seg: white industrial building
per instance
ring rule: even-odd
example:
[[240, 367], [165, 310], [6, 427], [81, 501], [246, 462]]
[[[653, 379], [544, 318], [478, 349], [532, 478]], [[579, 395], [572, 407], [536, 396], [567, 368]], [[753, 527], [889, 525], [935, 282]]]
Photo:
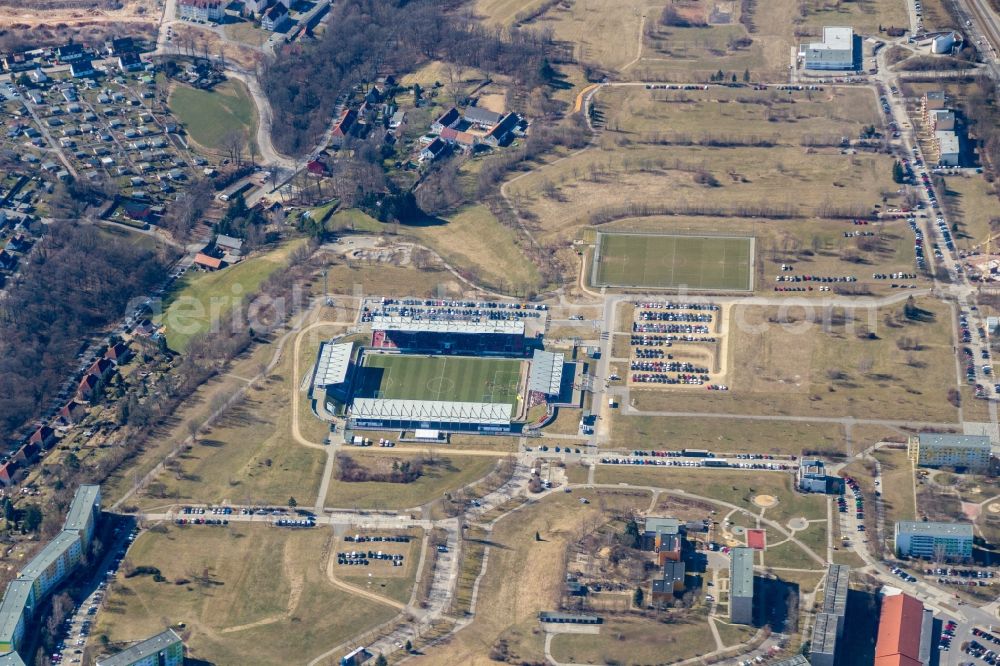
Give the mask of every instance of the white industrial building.
[[854, 38], [853, 29], [849, 27], [828, 27], [823, 27], [823, 38], [822, 42], [816, 42], [800, 45], [799, 56], [802, 60], [805, 69], [822, 70], [850, 70], [855, 68], [854, 49]]

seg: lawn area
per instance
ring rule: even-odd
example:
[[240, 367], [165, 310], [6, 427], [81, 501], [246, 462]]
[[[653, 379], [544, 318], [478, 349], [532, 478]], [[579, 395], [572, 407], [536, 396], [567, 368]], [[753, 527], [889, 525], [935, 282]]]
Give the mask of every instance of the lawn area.
[[241, 21], [232, 23], [224, 23], [223, 30], [227, 39], [243, 43], [255, 47], [261, 47], [267, 40], [270, 36], [270, 33], [260, 28], [255, 27], [253, 23], [249, 21]]
[[594, 286], [665, 288], [686, 287], [692, 289], [728, 290], [750, 290], [753, 256], [751, 238], [739, 238], [600, 233], [598, 237], [598, 251], [592, 279]]
[[881, 494], [886, 513], [885, 517], [886, 525], [891, 525], [900, 520], [916, 520], [914, 489], [914, 473], [912, 465], [904, 449], [893, 449], [883, 448], [875, 452], [874, 456], [881, 464], [882, 475]]
[[[709, 652], [714, 643], [707, 619], [703, 613], [689, 612], [692, 617], [688, 620], [665, 624], [651, 618], [629, 615], [618, 615], [609, 618], [601, 628], [599, 634], [559, 634], [552, 640], [551, 649], [553, 657], [560, 663], [604, 664], [616, 663], [627, 653], [626, 664], [670, 663]], [[623, 641], [628, 652], [623, 655]]]
[[[942, 202], [949, 214], [950, 221], [958, 224], [959, 230], [955, 235], [956, 245], [961, 249], [970, 249], [986, 241], [990, 232], [990, 219], [998, 217], [998, 198], [993, 188], [980, 174], [976, 176], [950, 176], [945, 178], [945, 187], [942, 193]], [[993, 239], [993, 252], [1000, 244], [1000, 240]]]
[[[332, 478], [326, 500], [326, 506], [345, 508], [374, 509], [403, 509], [419, 506], [442, 497], [444, 493], [454, 490], [486, 476], [494, 467], [500, 455], [496, 459], [486, 456], [447, 456], [446, 452], [434, 451], [437, 463], [433, 465], [425, 465], [423, 475], [411, 483], [398, 483], [367, 481], [361, 482], [345, 482]], [[360, 465], [371, 468], [381, 464], [388, 454], [368, 453], [356, 453], [350, 450], [349, 455]], [[405, 460], [408, 456], [392, 453], [392, 457]]]
[[[753, 306], [735, 307], [729, 339], [730, 391], [724, 394], [631, 391], [638, 409], [812, 416], [847, 416], [944, 422], [954, 422], [958, 411], [948, 403], [948, 389], [956, 384], [950, 307], [930, 298], [915, 300], [914, 306], [927, 314], [911, 321], [903, 315], [904, 304], [876, 309], [813, 309], [789, 308], [778, 320], [776, 309]], [[918, 348], [903, 349], [909, 340], [919, 340]]]
[[171, 110], [195, 143], [209, 151], [224, 152], [224, 139], [228, 133], [235, 131], [241, 134], [248, 145], [253, 139], [257, 123], [256, 109], [244, 84], [234, 79], [229, 79], [209, 91], [194, 88], [177, 83], [170, 92], [169, 103]]
[[778, 499], [778, 504], [766, 511], [765, 517], [783, 525], [792, 517], [803, 517], [810, 520], [826, 518], [826, 503], [824, 497], [813, 495], [803, 495], [793, 492], [792, 485], [794, 478], [791, 474], [778, 472], [748, 472], [720, 469], [613, 466], [598, 466], [595, 475], [595, 483], [658, 487], [684, 490], [692, 494], [719, 500], [732, 504], [756, 514], [760, 514], [760, 508], [752, 503], [753, 497], [760, 494], [772, 495]]
[[459, 402], [508, 404], [517, 410], [522, 364], [519, 360], [464, 357], [436, 357], [369, 353], [364, 355], [363, 368], [359, 379], [360, 385], [354, 397], [409, 400], [429, 400]]
[[705, 448], [717, 454], [730, 453], [759, 453], [800, 455], [809, 451], [823, 452], [829, 455], [844, 455], [845, 443], [842, 428], [836, 424], [746, 420], [742, 419], [706, 419], [691, 417], [664, 417], [628, 415], [617, 411], [612, 418], [611, 445], [616, 448], [632, 449], [639, 448]]
[[127, 564], [157, 568], [166, 580], [157, 584], [151, 576], [119, 577], [109, 590], [106, 608], [97, 616], [92, 635], [96, 646], [103, 635], [113, 642], [139, 640], [183, 621], [188, 657], [219, 664], [252, 663], [304, 663], [364, 630], [392, 618], [395, 609], [346, 594], [327, 580], [325, 552], [333, 535], [327, 530], [283, 530], [269, 527], [232, 524], [228, 528], [167, 526], [163, 532], [149, 531], [139, 537], [129, 551]]
[[350, 231], [379, 233], [385, 230], [386, 225], [358, 209], [351, 208], [349, 209], [342, 209], [333, 214], [327, 222], [326, 228], [331, 231]]
[[[160, 506], [167, 502], [193, 502], [285, 505], [292, 496], [303, 506], [311, 506], [316, 499], [325, 460], [323, 452], [300, 445], [291, 437], [291, 355], [287, 353], [266, 381], [249, 390], [244, 401], [230, 409], [211, 428], [201, 432], [196, 443], [180, 455], [138, 501], [144, 507]], [[304, 426], [318, 422], [310, 415], [303, 419]]]
[[721, 620], [716, 622], [716, 625], [722, 641], [727, 647], [735, 646], [747, 642], [755, 633], [754, 629], [745, 625], [734, 625]]
[[[572, 494], [557, 493], [525, 505], [499, 522], [489, 536], [491, 544], [487, 570], [480, 584], [476, 615], [471, 623], [446, 644], [429, 648], [412, 662], [420, 666], [485, 666], [498, 663], [490, 659], [491, 648], [503, 646], [509, 663], [542, 663], [544, 659], [544, 641], [538, 625], [537, 613], [557, 608], [564, 586], [564, 559], [567, 547], [584, 525], [604, 524], [615, 509], [645, 509], [650, 501], [648, 493], [621, 493], [614, 491], [579, 491]], [[590, 504], [580, 505], [577, 499], [582, 492], [590, 498]], [[542, 540], [535, 542], [534, 535], [537, 530]]]
[[[819, 563], [811, 557], [796, 544], [787, 542], [772, 548], [768, 548], [764, 554], [764, 562], [766, 567], [800, 569], [820, 569]], [[817, 555], [824, 557], [825, 549]], [[775, 572], [780, 577], [783, 572]]]
[[165, 325], [168, 347], [182, 353], [193, 336], [207, 331], [219, 324], [218, 319], [232, 311], [234, 307], [240, 307], [256, 293], [261, 283], [273, 273], [286, 264], [293, 250], [301, 246], [306, 241], [298, 239], [261, 255], [252, 256], [237, 264], [216, 272], [202, 272], [190, 269], [177, 282], [173, 291], [164, 299], [164, 313], [155, 319]]
[[502, 225], [484, 205], [475, 205], [463, 209], [445, 219], [420, 225], [400, 227], [400, 234], [411, 236], [434, 250], [456, 269], [469, 275], [473, 282], [480, 282], [504, 292], [536, 290], [540, 287], [540, 277], [535, 266], [515, 243], [515, 233]]

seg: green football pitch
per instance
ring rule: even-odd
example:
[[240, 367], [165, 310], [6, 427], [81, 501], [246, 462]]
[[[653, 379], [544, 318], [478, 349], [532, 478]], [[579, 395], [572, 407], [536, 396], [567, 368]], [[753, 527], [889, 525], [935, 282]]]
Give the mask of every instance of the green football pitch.
[[354, 397], [369, 398], [466, 402], [507, 403], [517, 407], [522, 362], [518, 360], [462, 357], [436, 357], [365, 353], [359, 387]]
[[600, 233], [592, 280], [594, 286], [650, 288], [674, 288], [685, 287], [698, 290], [750, 290], [753, 258], [753, 239], [741, 237], [676, 236], [648, 234]]

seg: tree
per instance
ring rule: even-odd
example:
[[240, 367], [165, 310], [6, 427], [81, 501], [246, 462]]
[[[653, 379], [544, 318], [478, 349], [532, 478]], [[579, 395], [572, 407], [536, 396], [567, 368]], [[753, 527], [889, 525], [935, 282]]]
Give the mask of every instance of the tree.
[[733, 73], [731, 77], [732, 84], [737, 82], [737, 77], [736, 73]]
[[410, 654], [413, 650], [413, 646], [410, 640], [408, 639], [405, 644], [405, 650]]
[[386, 657], [382, 654], [380, 653], [378, 657], [375, 662], [376, 666], [387, 666], [388, 664]]
[[542, 540], [538, 531], [536, 531], [535, 536], [535, 540], [536, 542], [540, 542]]
[[743, 76], [743, 80], [746, 84], [750, 82], [750, 73], [748, 67], [744, 72]]
[[36, 532], [39, 528], [43, 519], [43, 514], [39, 506], [35, 504], [27, 504], [22, 512], [21, 521], [22, 533]]
[[295, 498], [294, 497], [290, 497], [288, 501], [288, 505], [289, 507], [294, 508], [297, 506], [297, 502]]
[[902, 166], [899, 161], [894, 161], [892, 169], [892, 177], [894, 182], [898, 184], [903, 183], [905, 179], [905, 174]]
[[633, 594], [633, 603], [635, 607], [639, 608], [643, 608], [644, 597], [644, 593], [642, 588], [637, 586]]

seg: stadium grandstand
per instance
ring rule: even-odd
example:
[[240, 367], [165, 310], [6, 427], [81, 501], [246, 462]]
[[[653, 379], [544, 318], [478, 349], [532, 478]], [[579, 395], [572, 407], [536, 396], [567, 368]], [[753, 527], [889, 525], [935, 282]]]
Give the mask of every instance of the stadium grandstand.
[[378, 349], [390, 349], [415, 353], [507, 355], [525, 355], [525, 323], [520, 320], [488, 320], [482, 321], [460, 320], [426, 320], [411, 316], [375, 315], [372, 319], [372, 347]]

